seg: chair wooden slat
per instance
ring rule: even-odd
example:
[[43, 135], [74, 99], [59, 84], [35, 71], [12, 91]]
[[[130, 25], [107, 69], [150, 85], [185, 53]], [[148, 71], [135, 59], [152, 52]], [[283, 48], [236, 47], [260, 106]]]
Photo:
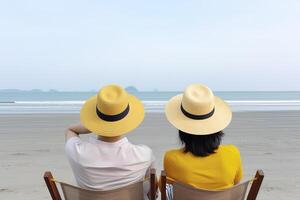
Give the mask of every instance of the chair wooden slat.
[[253, 182], [249, 191], [247, 198], [247, 200], [255, 200], [257, 196], [263, 180], [264, 178], [264, 174], [262, 170], [257, 170], [254, 181]]
[[156, 182], [156, 171], [155, 169], [151, 169], [150, 174], [150, 200], [155, 200], [156, 198], [156, 189], [157, 191]]
[[166, 194], [166, 190], [167, 178], [165, 171], [161, 171], [161, 180], [160, 178], [161, 182], [161, 200], [167, 200]]
[[53, 177], [50, 171], [46, 171], [44, 174], [44, 179], [50, 194], [52, 198], [52, 200], [61, 200], [61, 197], [59, 193], [56, 185], [54, 181], [52, 181]]

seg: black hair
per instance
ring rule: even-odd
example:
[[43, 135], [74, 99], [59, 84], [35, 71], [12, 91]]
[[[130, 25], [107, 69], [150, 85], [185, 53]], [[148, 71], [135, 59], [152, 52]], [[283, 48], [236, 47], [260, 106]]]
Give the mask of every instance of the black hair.
[[196, 156], [204, 157], [209, 155], [215, 153], [215, 150], [217, 150], [222, 140], [222, 136], [224, 135], [223, 131], [219, 131], [219, 132], [208, 135], [195, 135], [184, 132], [180, 130], [179, 131], [179, 137], [181, 141], [181, 142], [184, 146], [184, 152], [187, 153], [189, 152]]

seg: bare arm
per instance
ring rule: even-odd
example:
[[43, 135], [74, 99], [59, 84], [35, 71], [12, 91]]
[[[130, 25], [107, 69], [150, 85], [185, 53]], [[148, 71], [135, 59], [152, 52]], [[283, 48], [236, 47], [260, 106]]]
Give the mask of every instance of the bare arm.
[[90, 131], [83, 126], [83, 125], [79, 123], [79, 124], [72, 125], [67, 128], [65, 132], [65, 141], [66, 141], [72, 137], [78, 137], [80, 133], [81, 134], [87, 134], [92, 132]]

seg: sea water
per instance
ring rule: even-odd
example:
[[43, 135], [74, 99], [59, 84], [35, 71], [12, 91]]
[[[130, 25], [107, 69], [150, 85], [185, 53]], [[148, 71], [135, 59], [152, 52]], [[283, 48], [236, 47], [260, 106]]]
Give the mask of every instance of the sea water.
[[[15, 114], [46, 113], [79, 113], [82, 105], [86, 99], [96, 94], [96, 91], [84, 92], [70, 92], [48, 91], [46, 92], [38, 90], [29, 91], [5, 90], [0, 92], [0, 114]], [[300, 92], [272, 92], [268, 91], [264, 92], [249, 92], [243, 91], [227, 92], [224, 91], [220, 92], [215, 92], [215, 95], [222, 98], [231, 106], [232, 110], [237, 112], [246, 111], [267, 111], [290, 110], [300, 110]], [[130, 92], [142, 100], [145, 108], [146, 112], [163, 112], [166, 103], [171, 97], [180, 93], [181, 92], [161, 91], [142, 92], [136, 91], [128, 91]]]

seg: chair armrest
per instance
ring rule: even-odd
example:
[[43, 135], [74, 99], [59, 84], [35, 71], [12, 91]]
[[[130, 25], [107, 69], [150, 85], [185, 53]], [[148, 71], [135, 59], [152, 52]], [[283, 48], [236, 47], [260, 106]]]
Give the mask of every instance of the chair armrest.
[[263, 170], [259, 169], [261, 170], [257, 170], [254, 180], [252, 184], [249, 192], [247, 198], [247, 200], [256, 200], [256, 198], [260, 189], [262, 182], [264, 178], [264, 174]]
[[50, 194], [52, 198], [52, 200], [61, 200], [61, 197], [59, 193], [56, 185], [54, 181], [52, 181], [53, 177], [50, 171], [46, 171], [44, 174], [44, 179]]

